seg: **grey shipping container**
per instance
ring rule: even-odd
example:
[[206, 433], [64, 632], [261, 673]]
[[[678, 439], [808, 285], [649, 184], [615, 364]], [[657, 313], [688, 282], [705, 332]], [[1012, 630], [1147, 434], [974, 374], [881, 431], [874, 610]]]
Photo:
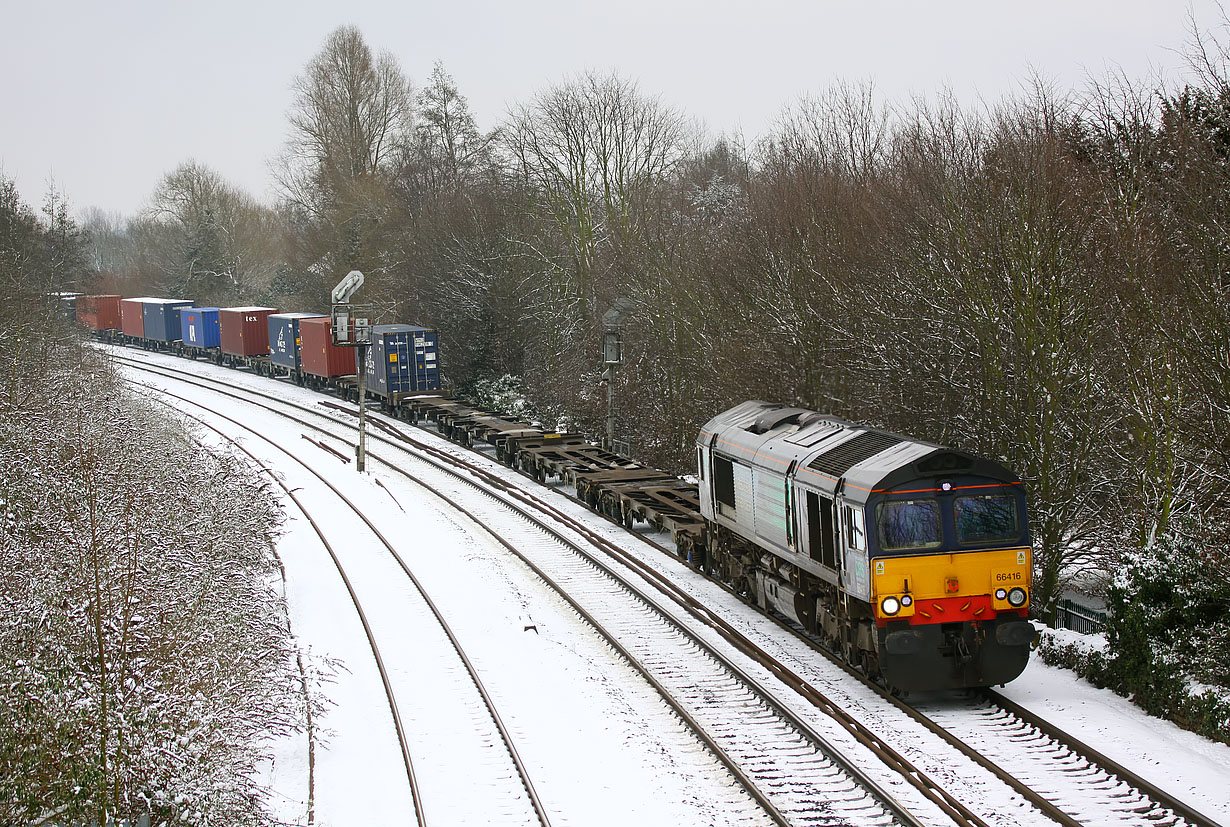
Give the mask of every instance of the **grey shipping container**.
[[295, 312], [272, 314], [268, 316], [268, 329], [270, 360], [273, 364], [297, 371], [301, 365], [301, 337], [299, 323], [302, 319], [321, 318], [321, 314]]
[[142, 304], [144, 335], [146, 339], [168, 342], [181, 340], [182, 335], [180, 308], [193, 306], [193, 301], [183, 300], [148, 298]]
[[440, 384], [438, 361], [438, 333], [425, 327], [402, 324], [373, 326], [372, 345], [368, 350], [365, 371], [369, 389], [377, 396], [390, 397], [400, 394], [439, 390]]

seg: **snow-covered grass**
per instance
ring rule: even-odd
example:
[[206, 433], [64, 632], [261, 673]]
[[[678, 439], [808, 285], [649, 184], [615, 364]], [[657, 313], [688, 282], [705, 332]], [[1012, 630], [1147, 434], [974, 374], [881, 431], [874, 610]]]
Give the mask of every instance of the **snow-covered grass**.
[[270, 545], [281, 520], [263, 480], [229, 454], [212, 454], [197, 447], [173, 418], [121, 390], [95, 355], [71, 343], [34, 368], [60, 393], [9, 397], [0, 417], [0, 514], [0, 721], [0, 822], [22, 824], [52, 810], [67, 822], [112, 821], [151, 814], [157, 822], [269, 824], [256, 771], [272, 741], [296, 730], [303, 719], [304, 696], [277, 586], [280, 579]]

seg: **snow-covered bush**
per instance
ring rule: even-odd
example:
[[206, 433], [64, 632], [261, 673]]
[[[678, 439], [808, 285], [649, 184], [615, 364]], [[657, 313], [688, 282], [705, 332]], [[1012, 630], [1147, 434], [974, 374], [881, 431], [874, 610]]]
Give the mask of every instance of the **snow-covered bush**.
[[1039, 633], [1038, 657], [1046, 664], [1071, 670], [1084, 677], [1096, 686], [1106, 687], [1108, 683], [1106, 672], [1106, 642], [1104, 634], [1084, 635], [1066, 630], [1041, 627]]
[[99, 357], [58, 330], [57, 318], [33, 313], [1, 320], [7, 335], [0, 368], [29, 391], [0, 396], [0, 587], [0, 823], [28, 823], [53, 810], [61, 820], [106, 823], [150, 813], [154, 823], [268, 824], [256, 772], [273, 736], [295, 730], [305, 718], [305, 695], [284, 610], [272, 540], [281, 516], [264, 480], [231, 458], [212, 455], [196, 446], [180, 424], [122, 387]]
[[1111, 684], [1131, 694], [1143, 708], [1230, 743], [1230, 596], [1230, 588], [1223, 562], [1217, 559], [1218, 550], [1195, 543], [1191, 537], [1208, 537], [1209, 531], [1176, 531], [1162, 538], [1147, 549], [1129, 554], [1108, 595], [1109, 618], [1106, 632], [1109, 652], [1107, 671]]
[[477, 406], [489, 409], [510, 416], [528, 419], [533, 416], [530, 404], [525, 396], [520, 377], [505, 374], [497, 378], [477, 380], [468, 395]]
[[1065, 638], [1052, 629], [1045, 633], [1039, 651], [1044, 662], [1073, 669], [1095, 685], [1110, 688], [1126, 696], [1151, 713], [1207, 736], [1230, 744], [1230, 592], [1223, 561], [1216, 558], [1220, 550], [1199, 545], [1190, 539], [1208, 532], [1177, 531], [1162, 538], [1145, 550], [1129, 553], [1108, 594], [1108, 618], [1104, 645], [1092, 646], [1071, 633]]

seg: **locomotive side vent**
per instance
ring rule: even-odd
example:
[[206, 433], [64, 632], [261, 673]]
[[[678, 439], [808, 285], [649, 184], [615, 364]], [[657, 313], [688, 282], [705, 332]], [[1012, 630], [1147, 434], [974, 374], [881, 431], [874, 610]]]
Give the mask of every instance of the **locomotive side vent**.
[[819, 455], [809, 464], [809, 468], [836, 478], [841, 476], [852, 467], [903, 441], [898, 437], [888, 434], [866, 430], [852, 439]]

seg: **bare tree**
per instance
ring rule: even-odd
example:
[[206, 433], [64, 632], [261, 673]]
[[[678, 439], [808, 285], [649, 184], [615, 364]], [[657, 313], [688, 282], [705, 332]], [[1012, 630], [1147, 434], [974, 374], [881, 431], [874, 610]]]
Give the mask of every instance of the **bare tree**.
[[[107, 212], [92, 206], [83, 211], [82, 226], [87, 238], [87, 255], [93, 270], [103, 278], [113, 280], [117, 274], [126, 267], [129, 248], [127, 234], [127, 221], [122, 214], [116, 211]], [[110, 286], [103, 286], [101, 290], [111, 290]], [[101, 289], [96, 285], [93, 289]]]
[[407, 172], [418, 180], [420, 189], [426, 192], [458, 194], [466, 187], [477, 185], [479, 176], [489, 169], [493, 161], [492, 146], [497, 134], [481, 135], [466, 99], [459, 91], [455, 81], [446, 71], [442, 63], [437, 61], [433, 68], [430, 80], [418, 95], [418, 110], [421, 120], [415, 131], [415, 140], [407, 164]]
[[288, 196], [298, 205], [314, 213], [337, 196], [347, 185], [386, 169], [412, 126], [411, 86], [394, 57], [386, 52], [374, 57], [356, 26], [343, 26], [336, 29], [294, 83], [295, 103], [289, 117], [291, 132], [287, 158], [290, 174], [280, 180]]
[[[515, 110], [504, 128], [505, 142], [532, 202], [551, 218], [569, 264], [563, 284], [552, 278], [551, 298], [557, 302], [578, 301], [583, 315], [596, 301], [595, 269], [601, 250], [636, 238], [645, 203], [671, 176], [685, 156], [687, 125], [682, 115], [656, 98], [644, 96], [633, 82], [617, 76], [590, 73], [540, 92], [532, 103]], [[544, 270], [565, 275], [554, 262]], [[541, 256], [542, 248], [529, 248]]]
[[200, 164], [187, 161], [165, 176], [154, 193], [148, 210], [129, 227], [130, 257], [136, 267], [146, 270], [157, 282], [147, 287], [200, 301], [223, 304], [258, 300], [269, 294], [274, 276], [284, 264], [286, 230], [276, 214], [224, 180], [218, 173]]
[[413, 127], [411, 86], [395, 58], [386, 52], [374, 56], [357, 28], [345, 25], [334, 31], [294, 84], [296, 99], [288, 118], [292, 134], [275, 173], [299, 231], [300, 244], [294, 268], [301, 283], [293, 287], [308, 304], [319, 302], [339, 272], [361, 268], [376, 287], [396, 262], [389, 259], [395, 248], [390, 237], [397, 223], [389, 185], [396, 163]]

